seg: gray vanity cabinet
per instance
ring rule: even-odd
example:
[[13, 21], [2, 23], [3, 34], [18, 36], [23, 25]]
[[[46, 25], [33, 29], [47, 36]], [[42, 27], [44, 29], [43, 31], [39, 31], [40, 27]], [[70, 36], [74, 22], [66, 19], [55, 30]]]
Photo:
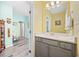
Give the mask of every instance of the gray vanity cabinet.
[[49, 47], [49, 57], [68, 57], [72, 56], [72, 53], [71, 52], [58, 47], [50, 46]]
[[45, 44], [41, 42], [36, 42], [35, 50], [35, 54], [37, 57], [41, 57], [39, 56], [43, 57], [47, 57], [48, 55], [48, 45]]
[[40, 37], [35, 37], [35, 56], [38, 57], [71, 57], [75, 56], [75, 51], [76, 53], [75, 49], [76, 45], [75, 44], [66, 42], [54, 40], [53, 39], [49, 39]]

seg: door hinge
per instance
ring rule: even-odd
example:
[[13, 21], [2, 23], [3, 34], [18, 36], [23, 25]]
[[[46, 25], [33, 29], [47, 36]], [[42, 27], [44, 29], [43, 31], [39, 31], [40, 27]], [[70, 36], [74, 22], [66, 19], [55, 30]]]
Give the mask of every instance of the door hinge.
[[31, 30], [28, 32], [31, 33]]
[[31, 14], [31, 11], [29, 11], [29, 14]]

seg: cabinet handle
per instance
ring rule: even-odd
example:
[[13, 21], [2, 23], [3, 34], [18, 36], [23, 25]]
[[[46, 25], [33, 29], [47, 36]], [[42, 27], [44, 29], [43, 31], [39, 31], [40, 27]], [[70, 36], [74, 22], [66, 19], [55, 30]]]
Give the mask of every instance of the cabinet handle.
[[11, 56], [7, 56], [9, 57], [13, 57], [13, 55], [9, 55]]

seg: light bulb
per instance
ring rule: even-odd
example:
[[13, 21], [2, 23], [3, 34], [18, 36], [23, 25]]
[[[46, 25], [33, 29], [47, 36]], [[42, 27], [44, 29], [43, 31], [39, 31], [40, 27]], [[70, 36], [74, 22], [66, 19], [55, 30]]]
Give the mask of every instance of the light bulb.
[[51, 2], [51, 5], [54, 6], [54, 2]]
[[49, 7], [49, 4], [46, 4], [46, 7]]
[[56, 4], [59, 4], [61, 2], [57, 1], [56, 0]]

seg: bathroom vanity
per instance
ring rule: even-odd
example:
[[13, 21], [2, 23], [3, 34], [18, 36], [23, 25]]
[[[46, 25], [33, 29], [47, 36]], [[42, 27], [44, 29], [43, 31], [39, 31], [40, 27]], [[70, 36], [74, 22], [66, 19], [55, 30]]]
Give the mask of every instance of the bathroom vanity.
[[36, 33], [35, 36], [35, 56], [38, 57], [72, 57], [76, 56], [76, 42], [75, 44], [76, 41], [74, 36], [73, 35], [59, 34], [43, 33]]

